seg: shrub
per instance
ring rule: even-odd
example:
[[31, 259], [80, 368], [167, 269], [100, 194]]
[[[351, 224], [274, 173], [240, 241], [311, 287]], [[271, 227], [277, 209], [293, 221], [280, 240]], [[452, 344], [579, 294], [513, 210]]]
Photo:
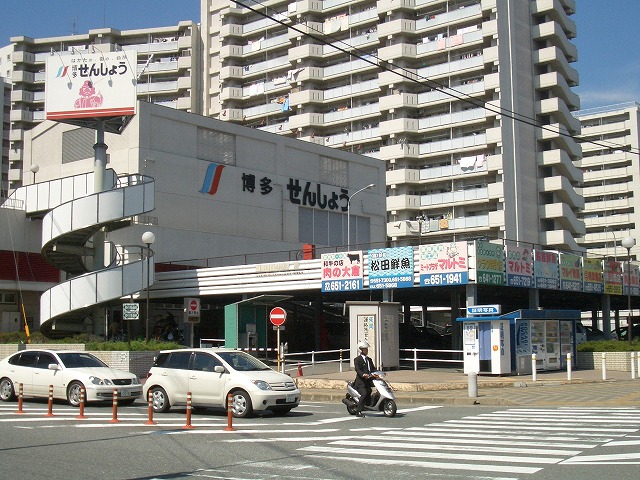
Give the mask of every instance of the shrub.
[[590, 341], [582, 343], [577, 346], [577, 351], [582, 352], [623, 352], [640, 351], [640, 339], [634, 339], [632, 343], [624, 341], [610, 340], [594, 341]]

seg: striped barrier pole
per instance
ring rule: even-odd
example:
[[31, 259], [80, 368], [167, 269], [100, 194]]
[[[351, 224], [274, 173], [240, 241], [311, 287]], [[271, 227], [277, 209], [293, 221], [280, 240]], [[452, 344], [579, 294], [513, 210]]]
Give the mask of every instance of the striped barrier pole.
[[601, 357], [602, 377], [602, 381], [607, 380], [607, 376], [606, 359], [606, 353], [604, 352], [603, 351]]
[[54, 416], [52, 411], [53, 403], [53, 385], [49, 385], [48, 400], [48, 412], [45, 416], [49, 417]]
[[535, 382], [537, 381], [537, 360], [536, 355], [534, 352], [531, 357], [532, 369], [532, 381]]
[[567, 379], [568, 381], [572, 381], [572, 356], [571, 352], [568, 352], [566, 358], [567, 356]]
[[187, 392], [186, 418], [186, 424], [181, 428], [186, 429], [190, 429], [194, 428], [191, 423], [192, 403], [192, 396], [191, 392]]
[[120, 421], [117, 417], [118, 397], [118, 392], [116, 388], [114, 388], [113, 391], [113, 397], [112, 410], [113, 414], [112, 419], [108, 422], [111, 423], [119, 423]]
[[14, 413], [19, 414], [24, 414], [23, 407], [23, 383], [19, 383], [18, 386], [18, 410]]
[[223, 430], [226, 431], [233, 431], [237, 430], [232, 426], [233, 410], [232, 412], [233, 400], [233, 395], [229, 392], [227, 399], [227, 420], [228, 418], [227, 427]]
[[148, 418], [147, 422], [143, 423], [146, 425], [154, 425], [158, 422], [153, 421], [153, 393], [150, 388], [148, 392]]
[[85, 388], [81, 386], [80, 390], [79, 409], [79, 415], [75, 417], [77, 418], [75, 419], [84, 419], [88, 418], [84, 415], [85, 399]]
[[636, 365], [635, 360], [636, 352], [630, 352], [631, 375], [631, 378], [632, 380], [636, 378]]

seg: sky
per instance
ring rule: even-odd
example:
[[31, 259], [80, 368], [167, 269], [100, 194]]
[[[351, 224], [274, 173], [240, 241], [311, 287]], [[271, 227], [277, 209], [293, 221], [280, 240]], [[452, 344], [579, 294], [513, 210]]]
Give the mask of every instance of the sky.
[[[580, 74], [580, 85], [572, 89], [580, 96], [582, 109], [640, 100], [640, 25], [640, 0], [575, 0], [577, 13], [571, 17], [577, 24], [577, 37], [572, 41], [578, 48], [578, 61], [572, 65]], [[200, 0], [0, 0], [0, 47], [9, 44], [11, 36], [50, 37], [85, 33], [90, 29], [110, 27], [122, 30], [174, 25], [183, 20], [200, 21]]]

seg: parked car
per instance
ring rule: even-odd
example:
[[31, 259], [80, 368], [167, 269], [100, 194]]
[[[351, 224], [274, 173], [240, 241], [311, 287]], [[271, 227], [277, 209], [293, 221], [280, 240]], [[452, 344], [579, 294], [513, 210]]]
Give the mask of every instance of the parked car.
[[[614, 333], [618, 340], [624, 341], [628, 341], [628, 326], [623, 326], [615, 329]], [[640, 324], [633, 324], [632, 327], [632, 339], [640, 339]]]
[[589, 326], [585, 326], [586, 335], [587, 337], [587, 341], [596, 341], [605, 340], [606, 338], [604, 332], [596, 328]]
[[114, 391], [117, 387], [119, 402], [126, 404], [132, 403], [142, 396], [142, 386], [137, 376], [133, 373], [111, 368], [96, 357], [86, 352], [76, 351], [24, 350], [9, 356], [0, 361], [0, 399], [6, 402], [15, 400], [19, 384], [23, 384], [23, 396], [28, 397], [49, 397], [49, 386], [53, 384], [53, 398], [66, 399], [71, 406], [80, 405], [80, 389], [85, 388], [85, 401], [90, 402], [112, 400]]
[[239, 351], [227, 349], [203, 349], [194, 348], [162, 351], [156, 359], [144, 385], [145, 399], [152, 393], [152, 407], [155, 412], [167, 412], [172, 405], [186, 405], [187, 392], [192, 392], [192, 407], [217, 407], [227, 409], [227, 395], [232, 394], [232, 412], [235, 417], [248, 417], [255, 411], [269, 410], [276, 415], [285, 415], [300, 404], [301, 393], [290, 376], [276, 371], [249, 354]]

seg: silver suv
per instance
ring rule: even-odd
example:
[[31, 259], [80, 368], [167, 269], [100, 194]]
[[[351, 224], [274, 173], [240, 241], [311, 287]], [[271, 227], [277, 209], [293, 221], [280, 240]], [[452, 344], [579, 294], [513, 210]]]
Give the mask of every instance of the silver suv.
[[214, 407], [227, 409], [227, 395], [232, 394], [232, 412], [235, 417], [247, 417], [255, 411], [271, 410], [275, 415], [285, 415], [300, 404], [301, 393], [290, 376], [277, 372], [256, 358], [244, 352], [230, 349], [191, 349], [161, 351], [148, 375], [144, 387], [144, 398], [148, 399], [148, 392], [152, 391], [152, 407], [155, 412], [166, 412], [172, 406], [186, 404], [187, 392], [191, 393], [193, 407]]

